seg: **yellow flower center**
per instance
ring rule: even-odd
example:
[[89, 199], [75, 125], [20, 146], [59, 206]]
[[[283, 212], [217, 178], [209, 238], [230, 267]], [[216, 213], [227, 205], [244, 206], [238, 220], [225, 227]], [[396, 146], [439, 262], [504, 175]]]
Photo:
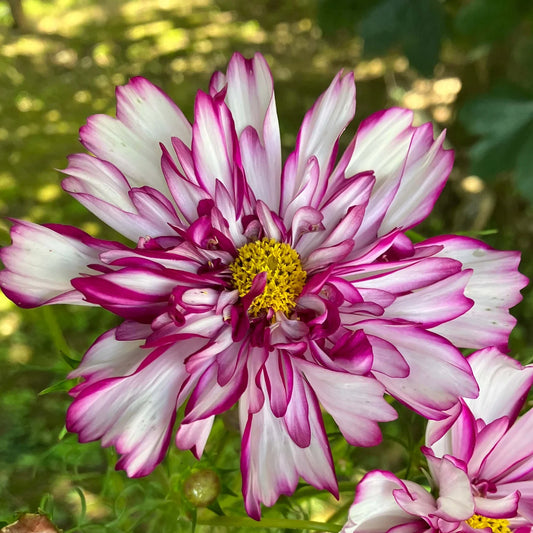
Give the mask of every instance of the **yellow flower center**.
[[241, 297], [245, 296], [250, 291], [253, 281], [257, 274], [267, 272], [266, 286], [263, 292], [255, 298], [249, 308], [249, 314], [256, 316], [262, 311], [267, 311], [271, 309], [289, 314], [295, 308], [295, 302], [305, 285], [306, 273], [302, 268], [298, 253], [287, 244], [277, 242], [273, 239], [265, 238], [242, 246], [238, 251], [238, 256], [230, 266], [233, 277], [233, 282]]
[[505, 519], [496, 519], [485, 517], [481, 515], [475, 514], [465, 522], [474, 529], [479, 529], [490, 528], [491, 531], [497, 533], [511, 533], [511, 529], [509, 527], [509, 520]]

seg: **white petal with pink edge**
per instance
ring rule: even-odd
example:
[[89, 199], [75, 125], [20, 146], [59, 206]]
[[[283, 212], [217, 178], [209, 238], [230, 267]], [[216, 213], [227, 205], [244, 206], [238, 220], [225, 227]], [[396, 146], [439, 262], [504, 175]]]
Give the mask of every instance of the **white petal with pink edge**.
[[287, 205], [293, 200], [300, 189], [304, 172], [310, 158], [316, 158], [319, 170], [318, 182], [309, 205], [313, 207], [318, 207], [325, 193], [330, 172], [336, 155], [338, 139], [355, 114], [355, 86], [352, 72], [343, 77], [340, 72], [334, 79], [328, 88], [318, 99], [313, 106], [306, 114], [298, 134], [295, 151], [289, 157], [283, 171], [282, 180], [282, 203], [280, 212], [283, 216]]
[[125, 86], [117, 88], [117, 119], [104, 115], [94, 115], [88, 119], [87, 124], [80, 129], [80, 137], [83, 145], [99, 158], [108, 161], [120, 169], [133, 187], [148, 185], [165, 193], [168, 191], [160, 165], [160, 141], [170, 147], [172, 137], [179, 137], [185, 144], [190, 145], [191, 137], [191, 127], [177, 106], [157, 87], [144, 78], [135, 77]]
[[186, 424], [182, 422], [179, 427], [176, 436], [176, 445], [178, 449], [185, 450], [189, 449], [197, 459], [200, 459], [202, 455], [214, 421], [215, 415], [203, 419], [197, 420]]
[[433, 478], [438, 486], [439, 494], [437, 499], [438, 509], [438, 516], [450, 521], [457, 521], [466, 520], [474, 514], [474, 500], [472, 493], [471, 485], [466, 471], [456, 465], [453, 461], [446, 457], [442, 458], [437, 458], [430, 454], [426, 454], [426, 458]]
[[82, 377], [86, 380], [84, 385], [107, 378], [127, 376], [132, 373], [139, 367], [143, 360], [149, 356], [150, 351], [141, 347], [145, 339], [129, 341], [120, 341], [116, 339], [116, 327], [106, 332], [97, 339], [85, 354], [79, 366], [68, 375], [69, 379], [78, 377]]
[[113, 243], [105, 242], [93, 239], [79, 229], [56, 225], [48, 227], [24, 221], [15, 220], [11, 229], [12, 245], [1, 250], [0, 256], [6, 268], [0, 272], [0, 286], [7, 296], [21, 307], [34, 307], [45, 304], [62, 303], [89, 305], [78, 291], [70, 283], [72, 279], [84, 274], [95, 273], [90, 264], [100, 264], [99, 253], [113, 247]]
[[[476, 303], [471, 309], [456, 319], [433, 328], [433, 331], [447, 338], [456, 346], [476, 349], [494, 346], [506, 350], [509, 335], [517, 320], [509, 314], [508, 309], [517, 304], [522, 298], [519, 291], [527, 284], [527, 278], [518, 272], [517, 268], [520, 258], [520, 253], [494, 250], [480, 241], [465, 237], [446, 236], [432, 238], [415, 246], [420, 247], [439, 245], [443, 246], [442, 250], [434, 255], [453, 258], [461, 262], [464, 269], [473, 269], [473, 274], [465, 290], [465, 295]], [[475, 332], [471, 329], [475, 323]]]
[[[288, 434], [284, 418], [276, 418], [271, 411], [269, 402], [264, 402], [262, 407], [256, 414], [249, 414], [246, 392], [239, 404], [241, 427], [243, 433], [241, 453], [241, 466], [243, 481], [243, 493], [246, 510], [252, 518], [259, 519], [261, 512], [260, 504], [273, 505], [281, 494], [289, 495], [294, 492], [300, 476], [319, 489], [326, 489], [337, 495], [337, 485], [327, 439], [321, 419], [321, 414], [315, 398], [308, 385], [302, 380], [309, 406], [309, 418], [311, 434], [310, 444], [306, 447], [299, 447]], [[265, 384], [263, 379], [262, 387], [264, 391]]]
[[377, 423], [397, 419], [397, 413], [383, 398], [385, 391], [384, 387], [374, 378], [329, 370], [301, 359], [298, 363], [298, 368], [302, 371], [324, 408], [333, 418], [346, 439], [353, 446], [370, 446], [377, 445], [381, 440], [381, 432]]
[[442, 457], [446, 455], [451, 455], [467, 463], [472, 457], [474, 449], [477, 445], [476, 439], [477, 435], [475, 420], [468, 408], [467, 409], [462, 402], [459, 405], [462, 410], [451, 426], [449, 424], [447, 430], [442, 437], [435, 441], [430, 440], [433, 435], [440, 434], [435, 426], [444, 425], [448, 423], [447, 419], [440, 421], [429, 420], [426, 429], [426, 442], [436, 457]]
[[249, 61], [236, 52], [229, 62], [226, 79], [227, 84], [226, 101], [234, 119], [236, 132], [239, 139], [242, 161], [248, 182], [256, 198], [263, 201], [273, 210], [278, 211], [280, 199], [281, 143], [271, 71], [263, 56], [257, 53]]
[[156, 203], [156, 209], [145, 209], [140, 202], [139, 189], [136, 197], [128, 182], [117, 168], [109, 162], [98, 159], [87, 154], [75, 154], [69, 157], [69, 166], [62, 172], [70, 176], [63, 180], [62, 185], [63, 189], [70, 194], [89, 210], [109, 226], [136, 243], [140, 237], [149, 235], [154, 236], [167, 235], [174, 232], [169, 224], [181, 226], [181, 222], [169, 201], [159, 193], [152, 189], [152, 204]]
[[393, 494], [401, 492], [412, 499], [428, 500], [429, 504], [435, 509], [435, 502], [428, 492], [412, 483], [408, 484], [416, 490], [409, 491], [405, 481], [399, 479], [390, 472], [380, 471], [373, 471], [366, 474], [357, 486], [354, 502], [350, 508], [347, 522], [340, 533], [385, 533], [398, 526], [413, 523], [417, 525], [416, 531], [423, 531], [421, 520], [417, 517], [403, 510], [397, 502]]
[[[423, 329], [407, 324], [397, 324], [381, 320], [367, 320], [356, 325], [368, 333], [391, 343], [402, 355], [409, 367], [409, 376], [396, 378], [377, 372], [373, 373], [392, 396], [427, 418], [438, 419], [446, 418], [445, 410], [451, 408], [462, 396], [475, 397], [478, 393], [478, 388], [468, 363], [457, 349], [444, 339]], [[374, 358], [379, 358], [379, 352], [374, 348]]]
[[472, 274], [471, 271], [463, 271], [409, 293], [398, 296], [385, 310], [382, 318], [406, 320], [427, 328], [452, 320], [465, 313], [472, 307], [473, 303], [470, 299], [464, 296], [464, 290]]
[[67, 412], [67, 430], [79, 434], [80, 443], [101, 439], [103, 447], [114, 445], [118, 453], [122, 455], [117, 467], [125, 469], [129, 477], [137, 477], [149, 474], [163, 458], [167, 449], [176, 412], [178, 392], [188, 376], [183, 363], [184, 358], [198, 347], [199, 340], [187, 340], [164, 351], [154, 352], [134, 374], [126, 377], [105, 379], [85, 388], [74, 400]]
[[430, 212], [445, 183], [452, 166], [453, 153], [442, 149], [443, 135], [434, 142], [432, 127], [428, 123], [417, 128], [412, 126], [413, 112], [405, 109], [393, 108], [372, 115], [361, 123], [355, 138], [343, 157], [334, 175], [334, 179], [339, 175], [349, 177], [364, 171], [373, 171], [376, 181], [367, 210], [367, 216], [358, 234], [361, 246], [397, 227], [407, 229], [424, 219]]
[[503, 416], [509, 417], [511, 422], [515, 420], [524, 404], [527, 395], [533, 383], [533, 365], [522, 366], [517, 360], [505, 355], [497, 349], [491, 347], [471, 354], [468, 359], [475, 377], [480, 387], [480, 393], [477, 399], [465, 399], [465, 403], [476, 418], [480, 418], [487, 424]]
[[509, 482], [519, 480], [524, 474], [530, 475], [533, 465], [533, 440], [530, 438], [533, 430], [533, 409], [530, 410], [518, 419], [507, 431], [488, 454], [485, 460], [481, 465], [479, 473], [480, 479], [490, 479], [499, 478], [500, 480]]
[[226, 105], [199, 90], [195, 103], [195, 121], [193, 127], [192, 153], [198, 181], [209, 194], [214, 198], [217, 180], [222, 183], [231, 196], [232, 200], [237, 200], [233, 194], [235, 190], [234, 183], [234, 166], [237, 158], [235, 156], [239, 148], [235, 145], [236, 135], [231, 115]]

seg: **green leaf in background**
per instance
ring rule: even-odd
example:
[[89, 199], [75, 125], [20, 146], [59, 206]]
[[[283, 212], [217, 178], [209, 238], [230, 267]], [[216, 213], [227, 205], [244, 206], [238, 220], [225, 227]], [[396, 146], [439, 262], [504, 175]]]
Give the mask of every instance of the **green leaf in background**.
[[477, 42], [481, 42], [486, 43], [495, 41], [504, 37], [512, 30], [520, 19], [520, 11], [515, 0], [472, 0], [465, 3], [458, 12], [455, 19], [455, 28], [459, 34], [467, 35], [471, 39]]
[[361, 19], [371, 7], [375, 5], [375, 0], [318, 0], [317, 15], [319, 24], [323, 32], [327, 35], [333, 34], [338, 30], [342, 28], [347, 29], [353, 32]]
[[383, 0], [372, 9], [360, 23], [360, 33], [364, 41], [364, 49], [365, 55], [375, 55], [384, 54], [393, 46], [400, 46], [406, 55], [412, 67], [416, 68], [423, 75], [430, 76], [438, 60], [443, 29], [443, 13], [441, 3], [437, 0]]
[[67, 391], [71, 389], [75, 381], [71, 379], [66, 379], [57, 382], [50, 386], [39, 392], [39, 396], [43, 396], [52, 392], [63, 391]]
[[469, 152], [472, 172], [487, 180], [495, 177], [499, 172], [515, 170], [515, 177], [519, 190], [528, 198], [533, 201], [533, 100], [500, 96], [483, 96], [466, 103], [460, 111], [459, 118], [469, 133], [479, 136], [479, 140], [473, 145]]

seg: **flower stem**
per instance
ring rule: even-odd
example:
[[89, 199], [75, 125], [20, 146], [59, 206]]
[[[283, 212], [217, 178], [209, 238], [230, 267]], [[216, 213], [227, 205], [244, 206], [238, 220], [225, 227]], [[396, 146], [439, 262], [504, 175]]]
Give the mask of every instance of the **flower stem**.
[[48, 328], [50, 336], [55, 347], [57, 351], [71, 358], [71, 351], [68, 345], [60, 327], [54, 312], [50, 307], [44, 306], [40, 310], [44, 318], [44, 320]]
[[307, 529], [311, 530], [335, 533], [341, 531], [342, 525], [336, 524], [329, 524], [320, 522], [303, 520], [275, 518], [265, 518], [260, 521], [256, 521], [250, 518], [245, 517], [225, 516], [220, 516], [210, 519], [203, 519], [199, 517], [197, 520], [197, 525], [207, 525], [225, 527], [262, 528], [277, 528], [303, 530]]

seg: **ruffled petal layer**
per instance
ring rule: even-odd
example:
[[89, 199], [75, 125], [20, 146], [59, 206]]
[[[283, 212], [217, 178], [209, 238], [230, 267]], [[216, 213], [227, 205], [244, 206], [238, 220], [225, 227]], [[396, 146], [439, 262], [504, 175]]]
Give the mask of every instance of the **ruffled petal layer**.
[[116, 468], [123, 468], [130, 477], [144, 476], [151, 472], [164, 457], [169, 443], [176, 414], [177, 400], [181, 388], [188, 377], [183, 361], [186, 355], [198, 347], [198, 341], [190, 340], [163, 350], [154, 351], [146, 361], [131, 376], [104, 379], [84, 388], [74, 400], [67, 412], [67, 430], [78, 433], [80, 442], [86, 442], [100, 439], [104, 447], [113, 445], [121, 456]]
[[[300, 476], [318, 489], [326, 489], [338, 496], [337, 484], [333, 468], [333, 464], [317, 401], [309, 386], [300, 378], [296, 387], [303, 388], [302, 393], [309, 408], [307, 412], [310, 434], [309, 445], [302, 447], [298, 446], [288, 433], [286, 419], [275, 417], [268, 402], [264, 402], [262, 408], [253, 414], [249, 411], [246, 393], [239, 403], [242, 433], [241, 466], [243, 481], [243, 494], [248, 515], [258, 520], [261, 513], [260, 502], [271, 507], [281, 494], [288, 495], [294, 492]], [[301, 409], [301, 401], [294, 408]], [[302, 400], [302, 395], [298, 394], [297, 399]]]

